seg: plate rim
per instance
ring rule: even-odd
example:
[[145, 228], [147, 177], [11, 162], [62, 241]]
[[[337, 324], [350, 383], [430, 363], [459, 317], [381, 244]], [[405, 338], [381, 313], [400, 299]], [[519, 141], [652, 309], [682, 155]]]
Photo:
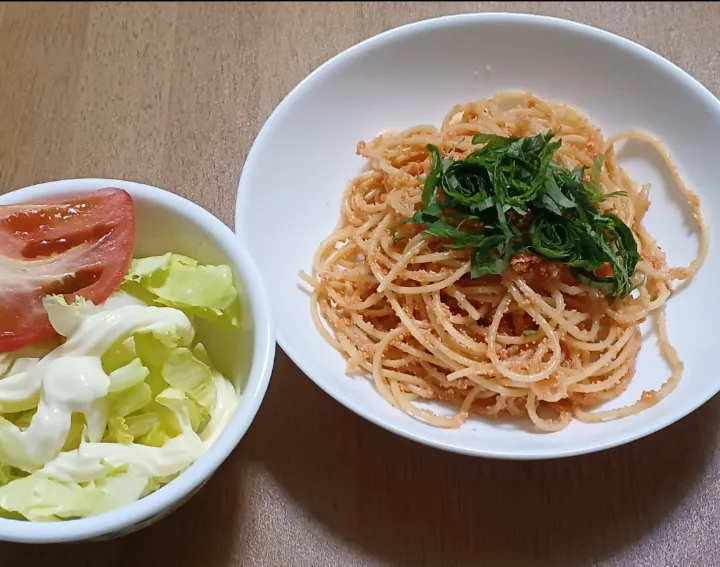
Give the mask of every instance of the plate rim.
[[[715, 112], [720, 123], [720, 101], [705, 85], [679, 66], [642, 44], [607, 30], [573, 20], [543, 15], [508, 12], [482, 12], [457, 14], [424, 19], [394, 27], [357, 42], [326, 60], [309, 73], [286, 94], [266, 119], [254, 140], [242, 166], [237, 188], [234, 231], [239, 241], [248, 250], [242, 230], [243, 218], [247, 213], [248, 191], [243, 191], [243, 185], [247, 183], [247, 168], [253, 163], [273, 125], [280, 120], [295, 98], [326, 72], [363, 50], [419, 32], [451, 27], [459, 23], [521, 23], [574, 31], [617, 46], [626, 51], [631, 52], [660, 67], [688, 89], [695, 91]], [[325, 381], [314, 378], [314, 371], [287, 339], [280, 324], [276, 324], [276, 340], [281, 349], [307, 378], [330, 397], [357, 415], [391, 433], [423, 445], [448, 452], [474, 457], [508, 460], [546, 460], [571, 457], [603, 451], [639, 440], [670, 426], [701, 407], [720, 391], [720, 380], [710, 393], [681, 411], [664, 416], [648, 426], [633, 429], [612, 439], [572, 449], [535, 452], [494, 450], [459, 445], [446, 441], [428, 438], [419, 433], [385, 420], [354, 398], [340, 391], [332, 391], [325, 387]], [[271, 307], [275, 315], [275, 303], [271, 296]]]

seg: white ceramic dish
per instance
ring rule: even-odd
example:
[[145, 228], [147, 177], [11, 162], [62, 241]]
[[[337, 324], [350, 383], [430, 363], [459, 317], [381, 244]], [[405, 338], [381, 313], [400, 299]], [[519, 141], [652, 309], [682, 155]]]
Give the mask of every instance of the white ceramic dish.
[[0, 205], [25, 202], [35, 199], [112, 187], [123, 188], [131, 194], [135, 203], [137, 221], [135, 254], [144, 256], [160, 254], [170, 251], [190, 256], [203, 263], [224, 263], [230, 265], [243, 296], [243, 308], [247, 310], [251, 320], [246, 329], [235, 332], [216, 331], [200, 326], [198, 335], [220, 371], [234, 382], [241, 395], [238, 407], [223, 433], [204, 455], [176, 479], [154, 493], [128, 506], [91, 518], [52, 523], [35, 523], [0, 519], [0, 540], [33, 543], [44, 543], [113, 538], [135, 531], [165, 516], [180, 506], [199, 490], [228, 456], [243, 437], [255, 416], [267, 389], [274, 360], [275, 340], [269, 301], [261, 276], [252, 258], [238, 242], [232, 231], [218, 219], [199, 206], [175, 194], [153, 187], [131, 182], [103, 179], [73, 179], [46, 183], [14, 191], [0, 196]]
[[[387, 404], [368, 381], [345, 377], [345, 360], [316, 333], [310, 317], [308, 296], [298, 278], [299, 269], [311, 270], [313, 253], [339, 219], [341, 197], [348, 181], [367, 166], [355, 153], [356, 143], [373, 137], [383, 130], [427, 123], [439, 125], [445, 113], [456, 103], [483, 98], [505, 89], [529, 90], [548, 100], [564, 101], [584, 111], [606, 136], [631, 127], [645, 130], [664, 140], [690, 185], [699, 192], [709, 224], [720, 215], [720, 194], [717, 190], [717, 153], [720, 148], [720, 102], [688, 74], [646, 48], [609, 33], [580, 24], [551, 18], [514, 14], [472, 14], [420, 22], [386, 32], [354, 46], [318, 68], [287, 96], [262, 128], [244, 165], [238, 195], [236, 225], [239, 237], [257, 261], [269, 289], [275, 314], [279, 344], [305, 373], [331, 396], [358, 414], [395, 433], [429, 445], [466, 454], [502, 458], [531, 459], [577, 455], [623, 444], [663, 428], [700, 406], [720, 389], [720, 378], [712, 364], [716, 348], [709, 340], [717, 326], [714, 310], [720, 259], [711, 241], [708, 262], [689, 287], [672, 298], [668, 306], [669, 334], [686, 366], [684, 378], [674, 393], [655, 407], [623, 420], [591, 425], [574, 422], [560, 433], [540, 434], [519, 426], [472, 419], [459, 430], [445, 430], [422, 424]], [[696, 252], [697, 241], [683, 225], [683, 216], [672, 196], [666, 176], [648, 155], [621, 149], [620, 160], [638, 183], [652, 183], [652, 204], [645, 224], [659, 239], [672, 265], [685, 264]], [[635, 401], [644, 389], [658, 388], [669, 374], [652, 337], [646, 339], [631, 387], [609, 408]]]

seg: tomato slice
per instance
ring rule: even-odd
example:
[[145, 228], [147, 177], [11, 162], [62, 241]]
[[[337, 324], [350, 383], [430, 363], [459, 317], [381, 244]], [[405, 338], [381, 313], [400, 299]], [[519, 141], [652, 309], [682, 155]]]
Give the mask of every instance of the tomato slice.
[[110, 188], [94, 192], [17, 205], [0, 206], [0, 352], [10, 352], [51, 337], [56, 334], [49, 321], [41, 300], [47, 294], [63, 294], [70, 303], [79, 296], [98, 304], [104, 302], [121, 283], [129, 268], [134, 248], [135, 234], [135, 210], [132, 198], [125, 190]]

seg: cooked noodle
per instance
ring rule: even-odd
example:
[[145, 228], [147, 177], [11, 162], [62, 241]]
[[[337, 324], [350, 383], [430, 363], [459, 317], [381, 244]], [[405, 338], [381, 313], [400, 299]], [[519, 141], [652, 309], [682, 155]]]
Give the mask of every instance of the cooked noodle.
[[[697, 196], [688, 188], [664, 147], [646, 133], [628, 130], [606, 141], [586, 117], [565, 104], [549, 103], [528, 93], [502, 92], [489, 99], [455, 106], [446, 116], [440, 129], [426, 125], [384, 133], [368, 143], [358, 143], [358, 153], [368, 159], [371, 169], [354, 179], [344, 193], [340, 223], [315, 253], [312, 276], [300, 275], [313, 288], [311, 302], [315, 325], [325, 339], [348, 358], [348, 371], [371, 375], [377, 391], [388, 403], [427, 423], [441, 427], [458, 427], [472, 414], [490, 417], [503, 415], [528, 416], [540, 431], [555, 431], [564, 428], [573, 417], [591, 423], [630, 415], [652, 406], [673, 391], [682, 376], [683, 364], [666, 336], [665, 309], [674, 281], [690, 279], [703, 264], [708, 250], [708, 234]], [[477, 148], [470, 142], [475, 133], [528, 137], [550, 130], [563, 142], [554, 159], [565, 168], [591, 167], [598, 153], [606, 154], [599, 182], [606, 193], [623, 190], [628, 196], [613, 196], [598, 204], [598, 209], [615, 213], [632, 230], [641, 256], [633, 280], [636, 292], [610, 303], [599, 290], [562, 276], [562, 266], [519, 253], [503, 275], [470, 279], [470, 251], [444, 248], [439, 238], [422, 234], [423, 226], [401, 223], [421, 205], [422, 178], [431, 168], [427, 143], [458, 159]], [[701, 240], [697, 256], [688, 267], [669, 268], [665, 254], [641, 223], [649, 207], [649, 187], [638, 187], [617, 162], [613, 145], [624, 138], [647, 142], [661, 154], [692, 209]], [[658, 391], [644, 392], [638, 401], [624, 408], [592, 412], [592, 407], [620, 396], [632, 379], [641, 345], [640, 323], [654, 314], [660, 348], [670, 367], [670, 377]], [[439, 415], [416, 404], [434, 400], [447, 402], [458, 410], [454, 416]], [[400, 225], [404, 238], [397, 242], [395, 235]]]

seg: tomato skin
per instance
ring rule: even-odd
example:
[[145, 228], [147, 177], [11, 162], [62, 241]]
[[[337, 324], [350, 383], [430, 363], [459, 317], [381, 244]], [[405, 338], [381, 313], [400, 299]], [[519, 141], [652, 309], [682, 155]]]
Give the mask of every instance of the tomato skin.
[[63, 294], [69, 303], [80, 297], [99, 304], [105, 301], [122, 282], [129, 268], [135, 244], [135, 211], [132, 197], [125, 190], [110, 188], [97, 191], [15, 205], [0, 206], [0, 352], [10, 352], [55, 336], [42, 303], [43, 297], [50, 294]]

